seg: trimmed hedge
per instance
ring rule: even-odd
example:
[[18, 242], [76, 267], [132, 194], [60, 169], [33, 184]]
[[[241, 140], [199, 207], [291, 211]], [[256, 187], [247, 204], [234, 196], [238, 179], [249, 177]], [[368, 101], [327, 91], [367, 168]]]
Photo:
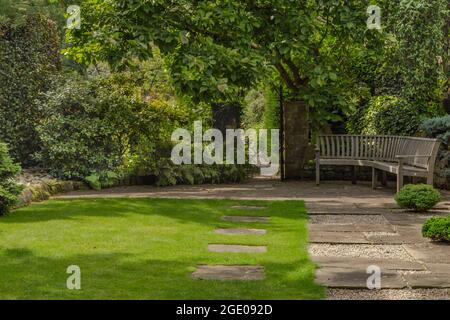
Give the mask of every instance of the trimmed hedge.
[[435, 241], [450, 241], [450, 216], [445, 217], [434, 217], [430, 219], [423, 225], [422, 230], [422, 234], [424, 237], [429, 238]]
[[51, 77], [60, 69], [60, 60], [59, 49], [60, 41], [55, 23], [43, 17], [36, 15], [27, 16], [25, 23], [17, 25], [12, 22], [0, 24], [0, 120], [1, 126], [0, 139], [9, 145], [12, 157], [26, 166], [35, 164], [32, 156], [40, 147], [40, 142], [34, 129], [41, 118], [38, 100], [41, 93], [46, 92], [49, 88]]
[[423, 184], [412, 184], [404, 186], [396, 195], [395, 199], [397, 203], [401, 208], [405, 208], [410, 209], [417, 211], [426, 211], [430, 209], [434, 206], [441, 201], [441, 194], [435, 189], [431, 185]]

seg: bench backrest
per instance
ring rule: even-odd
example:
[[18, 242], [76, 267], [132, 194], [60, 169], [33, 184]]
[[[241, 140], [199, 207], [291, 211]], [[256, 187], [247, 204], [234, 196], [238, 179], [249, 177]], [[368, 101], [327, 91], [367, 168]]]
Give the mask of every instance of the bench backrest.
[[398, 155], [423, 155], [430, 156], [430, 158], [419, 157], [405, 159], [405, 164], [428, 169], [430, 165], [434, 165], [435, 160], [439, 146], [439, 141], [435, 139], [422, 138], [416, 137], [388, 136], [348, 135], [319, 135], [317, 145], [320, 150], [320, 157], [325, 158], [375, 160], [393, 162], [399, 161], [395, 157]]

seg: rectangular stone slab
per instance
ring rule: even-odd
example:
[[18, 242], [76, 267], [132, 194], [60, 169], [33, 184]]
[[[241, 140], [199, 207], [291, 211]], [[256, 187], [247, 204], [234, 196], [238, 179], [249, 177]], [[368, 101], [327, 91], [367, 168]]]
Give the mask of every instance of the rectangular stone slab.
[[355, 210], [345, 210], [339, 211], [335, 210], [331, 211], [324, 210], [320, 209], [322, 210], [307, 210], [307, 213], [310, 215], [360, 215], [381, 215], [385, 213], [379, 211], [369, 212], [364, 212], [357, 209]]
[[402, 231], [402, 233], [387, 235], [383, 234], [381, 235], [366, 233], [366, 237], [371, 243], [378, 244], [410, 244], [423, 243], [427, 243], [428, 241], [427, 239], [422, 237], [421, 234], [417, 234], [414, 232], [409, 233]]
[[426, 263], [439, 263], [450, 264], [450, 245], [446, 244], [422, 243], [420, 244], [414, 244], [404, 245], [404, 247], [410, 255], [416, 259]]
[[[367, 289], [367, 280], [370, 275], [366, 273], [366, 269], [336, 268], [321, 268], [316, 271], [316, 280], [318, 283], [330, 288], [340, 288], [363, 289]], [[381, 272], [381, 289], [400, 289], [406, 287], [406, 283], [402, 279], [400, 275], [395, 272]]]
[[262, 206], [240, 205], [235, 205], [237, 206], [233, 206], [230, 208], [235, 209], [252, 210], [263, 210], [267, 208], [263, 206]]
[[226, 221], [237, 222], [259, 222], [264, 223], [268, 222], [270, 217], [266, 216], [224, 216], [223, 215], [222, 220]]
[[441, 274], [437, 273], [423, 274], [418, 274], [405, 274], [404, 277], [408, 284], [412, 288], [450, 288], [450, 273]]
[[384, 217], [392, 224], [398, 226], [403, 226], [421, 228], [421, 227], [426, 220], [427, 220], [434, 215], [426, 214], [406, 213], [397, 212], [393, 213], [388, 213], [384, 214]]
[[265, 246], [255, 246], [241, 245], [219, 244], [209, 244], [208, 246], [208, 250], [212, 252], [222, 252], [243, 253], [263, 253], [267, 252], [267, 247]]
[[198, 266], [195, 272], [192, 273], [192, 277], [195, 279], [212, 280], [262, 280], [265, 278], [264, 267], [260, 266], [228, 266], [220, 265], [210, 266], [205, 265], [201, 266]]
[[334, 232], [395, 232], [391, 225], [387, 224], [309, 224], [309, 228], [310, 232], [321, 232], [325, 231]]
[[266, 234], [267, 231], [263, 229], [256, 229], [238, 228], [219, 228], [215, 230], [215, 233], [219, 234], [232, 235], [262, 235]]
[[433, 273], [439, 273], [446, 274], [450, 274], [450, 263], [444, 264], [446, 263], [426, 263], [426, 268]]
[[385, 270], [405, 270], [424, 271], [425, 267], [421, 264], [417, 262], [407, 261], [403, 260], [383, 259], [356, 258], [350, 257], [343, 257], [321, 256], [311, 256], [312, 261], [318, 264], [320, 268], [350, 268], [355, 269], [366, 270], [368, 266], [375, 265], [380, 267], [382, 271]]
[[371, 243], [365, 238], [364, 233], [360, 232], [329, 232], [316, 231], [310, 232], [309, 239], [309, 243], [341, 243], [366, 244]]

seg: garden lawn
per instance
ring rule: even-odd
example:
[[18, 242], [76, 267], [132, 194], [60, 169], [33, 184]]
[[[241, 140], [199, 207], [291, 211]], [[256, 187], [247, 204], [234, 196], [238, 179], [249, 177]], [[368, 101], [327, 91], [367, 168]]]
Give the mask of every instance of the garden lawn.
[[[122, 199], [53, 200], [27, 207], [0, 218], [0, 298], [5, 299], [319, 299], [324, 297], [324, 289], [314, 282], [314, 266], [307, 256], [307, 217], [303, 201], [186, 200], [174, 199]], [[261, 265], [265, 267], [266, 280], [241, 281], [194, 280], [191, 276], [197, 265]], [[214, 253], [206, 250], [209, 243], [267, 245], [268, 253]], [[242, 227], [263, 228], [269, 231], [264, 235], [221, 235], [214, 232], [217, 227]], [[268, 215], [272, 217], [269, 223], [250, 223], [221, 221], [222, 215]], [[81, 290], [66, 289], [67, 269], [71, 264], [81, 267]], [[253, 210], [230, 208], [236, 205], [265, 205], [265, 210]]]

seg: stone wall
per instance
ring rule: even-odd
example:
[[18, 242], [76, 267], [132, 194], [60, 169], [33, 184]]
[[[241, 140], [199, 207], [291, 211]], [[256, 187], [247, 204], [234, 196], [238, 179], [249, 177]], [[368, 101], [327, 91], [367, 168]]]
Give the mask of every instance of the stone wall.
[[50, 198], [50, 196], [58, 194], [88, 188], [82, 181], [61, 181], [53, 178], [44, 172], [37, 170], [24, 170], [17, 179], [17, 182], [25, 188], [19, 196], [19, 200], [16, 208], [26, 206], [33, 202], [38, 202], [46, 200]]

